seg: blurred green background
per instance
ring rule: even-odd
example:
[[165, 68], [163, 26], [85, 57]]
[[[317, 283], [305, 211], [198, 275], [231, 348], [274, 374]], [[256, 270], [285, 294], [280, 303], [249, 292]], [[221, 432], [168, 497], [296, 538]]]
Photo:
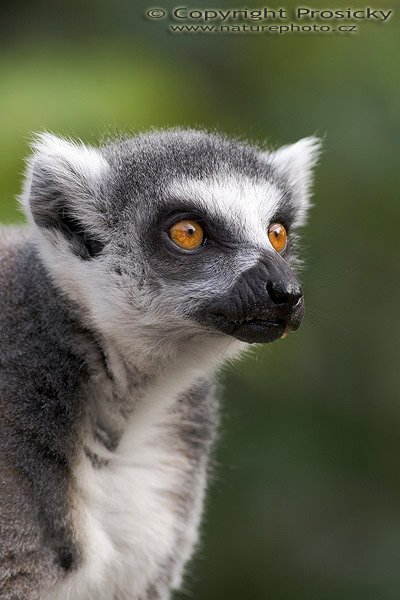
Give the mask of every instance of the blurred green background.
[[[149, 2], [71, 0], [67, 3], [17, 1], [4, 10], [0, 25], [0, 219], [5, 222], [20, 220], [15, 203], [31, 132], [44, 129], [94, 142], [114, 131], [137, 131], [152, 127], [183, 125], [214, 128], [276, 145], [315, 133], [326, 136], [325, 149], [316, 177], [315, 204], [309, 225], [304, 230], [307, 266], [303, 274], [308, 310], [301, 332], [277, 344], [263, 348], [222, 374], [225, 381], [224, 418], [207, 510], [202, 543], [179, 598], [196, 600], [333, 599], [391, 600], [400, 598], [400, 511], [399, 278], [400, 44], [398, 14], [386, 25], [361, 23], [358, 35], [173, 35], [166, 31], [167, 21], [149, 22], [142, 15]], [[241, 7], [237, 0], [219, 1], [218, 8]], [[347, 7], [339, 1], [329, 8]]]

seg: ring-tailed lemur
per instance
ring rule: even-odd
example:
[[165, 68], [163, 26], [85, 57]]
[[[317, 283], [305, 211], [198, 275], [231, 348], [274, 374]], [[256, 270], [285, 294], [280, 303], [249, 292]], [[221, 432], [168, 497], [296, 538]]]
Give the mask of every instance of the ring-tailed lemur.
[[165, 600], [180, 583], [184, 566], [196, 543], [206, 481], [208, 457], [218, 419], [213, 375], [223, 361], [236, 356], [252, 342], [270, 342], [299, 327], [304, 312], [301, 288], [290, 266], [295, 260], [296, 229], [305, 221], [312, 170], [317, 158], [319, 142], [311, 137], [271, 153], [219, 135], [196, 131], [174, 130], [150, 133], [118, 141], [98, 149], [45, 134], [36, 137], [21, 199], [31, 225], [26, 228], [4, 228], [0, 233], [0, 594], [1, 600]]

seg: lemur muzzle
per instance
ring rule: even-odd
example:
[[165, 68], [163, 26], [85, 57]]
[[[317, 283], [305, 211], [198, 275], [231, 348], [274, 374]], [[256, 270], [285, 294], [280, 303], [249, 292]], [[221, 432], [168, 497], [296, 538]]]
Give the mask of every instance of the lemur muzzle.
[[252, 343], [264, 343], [273, 341], [281, 337], [286, 332], [295, 330], [299, 327], [304, 315], [304, 303], [302, 289], [296, 277], [283, 258], [279, 254], [267, 252], [263, 255], [256, 265], [241, 274], [227, 294], [214, 300], [211, 307], [202, 313], [202, 320], [205, 324], [245, 342]]

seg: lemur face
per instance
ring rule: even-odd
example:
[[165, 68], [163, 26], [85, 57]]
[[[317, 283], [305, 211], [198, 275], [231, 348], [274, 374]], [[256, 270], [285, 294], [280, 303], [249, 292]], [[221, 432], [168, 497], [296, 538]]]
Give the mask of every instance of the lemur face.
[[38, 231], [42, 253], [57, 283], [87, 309], [96, 322], [106, 324], [109, 331], [127, 338], [138, 333], [154, 340], [169, 335], [179, 340], [198, 335], [233, 337], [244, 342], [270, 342], [299, 327], [304, 311], [302, 289], [292, 269], [296, 262], [296, 229], [305, 221], [312, 169], [317, 159], [319, 143], [315, 138], [308, 138], [274, 152], [266, 152], [246, 144], [203, 132], [174, 130], [147, 134], [112, 144], [99, 149], [89, 148], [46, 135], [38, 137], [23, 197]]

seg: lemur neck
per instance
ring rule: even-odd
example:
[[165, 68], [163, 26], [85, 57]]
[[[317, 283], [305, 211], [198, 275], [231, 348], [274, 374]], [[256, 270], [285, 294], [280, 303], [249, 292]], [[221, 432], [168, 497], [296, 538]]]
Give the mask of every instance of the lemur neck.
[[[147, 427], [163, 421], [182, 396], [202, 379], [211, 377], [217, 366], [216, 357], [209, 347], [204, 348], [204, 353], [198, 351], [196, 357], [184, 351], [176, 352], [174, 356], [159, 358], [149, 363], [147, 369], [142, 370], [127, 359], [110, 339], [104, 338], [102, 342], [98, 342], [97, 369], [96, 362], [92, 360], [92, 375], [88, 391], [89, 397], [89, 420], [92, 439], [86, 447], [86, 452], [94, 464], [102, 457], [106, 457], [104, 447], [112, 453], [127, 436], [135, 423], [143, 423]], [[217, 350], [214, 344], [212, 350]]]

